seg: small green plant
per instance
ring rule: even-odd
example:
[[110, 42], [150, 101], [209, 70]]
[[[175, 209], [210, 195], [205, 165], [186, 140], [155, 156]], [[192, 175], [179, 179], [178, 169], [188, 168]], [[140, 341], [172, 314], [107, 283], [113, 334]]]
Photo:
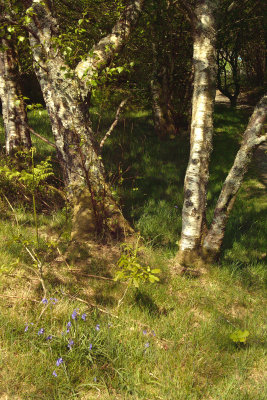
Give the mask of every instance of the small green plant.
[[32, 196], [32, 200], [34, 219], [35, 226], [36, 232], [36, 239], [38, 246], [39, 244], [38, 223], [37, 219], [36, 202], [36, 193], [37, 189], [41, 188], [41, 183], [45, 181], [49, 177], [53, 175], [53, 171], [51, 163], [51, 157], [47, 157], [46, 160], [42, 161], [36, 165], [34, 163], [34, 158], [35, 148], [31, 148], [29, 152], [30, 153], [20, 152], [24, 159], [29, 161], [28, 164], [28, 168], [23, 169], [20, 171], [7, 165], [0, 166], [0, 173], [4, 175], [7, 180], [12, 182], [15, 180], [20, 183], [30, 192]]
[[116, 273], [114, 280], [116, 281], [120, 280], [123, 281], [127, 281], [129, 287], [132, 285], [137, 288], [139, 287], [140, 283], [145, 282], [149, 282], [153, 283], [159, 281], [159, 279], [156, 275], [160, 273], [160, 269], [151, 269], [151, 267], [142, 265], [138, 255], [138, 252], [142, 249], [139, 247], [140, 236], [139, 236], [134, 247], [130, 244], [122, 244], [122, 253], [118, 262], [119, 269]]
[[239, 330], [235, 330], [230, 336], [230, 338], [233, 342], [238, 344], [242, 343], [245, 344], [247, 339], [249, 335], [249, 331], [245, 330], [246, 331]]

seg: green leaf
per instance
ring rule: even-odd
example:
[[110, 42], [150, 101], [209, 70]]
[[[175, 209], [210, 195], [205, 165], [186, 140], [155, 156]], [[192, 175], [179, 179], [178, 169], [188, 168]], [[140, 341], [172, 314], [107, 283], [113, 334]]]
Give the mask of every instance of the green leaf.
[[239, 343], [245, 343], [249, 335], [249, 331], [245, 330], [245, 331], [240, 330], [236, 330], [230, 335], [230, 339], [234, 341], [232, 342]]

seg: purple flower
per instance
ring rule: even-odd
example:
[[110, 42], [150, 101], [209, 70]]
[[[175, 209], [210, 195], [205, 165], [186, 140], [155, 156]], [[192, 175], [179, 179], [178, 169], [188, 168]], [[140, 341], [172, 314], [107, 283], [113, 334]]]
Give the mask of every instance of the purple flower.
[[176, 204], [174, 207], [174, 208], [178, 209], [179, 208]]
[[87, 317], [86, 313], [83, 313], [81, 317], [84, 321], [85, 321]]
[[156, 336], [155, 331], [153, 329], [151, 332], [153, 336]]
[[71, 341], [70, 339], [67, 347], [70, 349], [71, 349], [74, 344], [74, 342], [71, 338]]
[[70, 320], [67, 324], [67, 328], [66, 332], [69, 333], [70, 332], [70, 328], [72, 324], [71, 324]]
[[101, 325], [97, 324], [95, 329], [98, 331], [100, 330], [100, 326]]
[[147, 330], [143, 330], [143, 334], [146, 335], [147, 334]]
[[149, 346], [149, 342], [145, 343], [145, 348], [148, 348]]
[[44, 328], [42, 328], [38, 331], [38, 335], [40, 335], [44, 334]]
[[46, 338], [46, 340], [52, 340], [52, 335], [48, 335]]
[[92, 344], [89, 345], [89, 350], [92, 350]]
[[58, 366], [60, 366], [63, 362], [63, 361], [62, 357], [61, 357], [57, 359], [56, 364]]
[[93, 380], [94, 380], [95, 383], [97, 380], [97, 378], [95, 376]]
[[27, 332], [29, 328], [29, 326], [30, 325], [26, 324], [24, 332]]
[[47, 304], [48, 302], [49, 301], [45, 298], [43, 298], [42, 301], [43, 304]]
[[56, 377], [58, 376], [56, 372], [57, 371], [53, 371], [52, 375]]
[[76, 320], [77, 318], [77, 311], [75, 308], [71, 316], [73, 320]]
[[50, 298], [51, 301], [54, 306], [58, 301], [58, 299], [54, 298]]

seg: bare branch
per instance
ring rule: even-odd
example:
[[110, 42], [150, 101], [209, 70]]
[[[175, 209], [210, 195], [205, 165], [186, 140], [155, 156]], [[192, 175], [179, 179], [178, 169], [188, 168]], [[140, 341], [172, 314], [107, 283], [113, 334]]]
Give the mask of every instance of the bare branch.
[[115, 119], [108, 130], [103, 138], [100, 143], [100, 148], [102, 148], [105, 142], [112, 132], [116, 126], [119, 120], [119, 117], [122, 110], [129, 99], [130, 98], [125, 98], [120, 104], [117, 110], [116, 114]]
[[196, 25], [195, 24], [197, 20], [198, 19], [196, 14], [195, 13], [193, 8], [188, 4], [186, 0], [179, 0], [175, 2], [174, 3], [174, 4], [177, 3], [179, 4], [192, 25]]
[[28, 128], [30, 132], [44, 142], [48, 144], [54, 148], [56, 149], [56, 145], [44, 137], [33, 130], [27, 123], [23, 122], [21, 123], [26, 126], [27, 130]]

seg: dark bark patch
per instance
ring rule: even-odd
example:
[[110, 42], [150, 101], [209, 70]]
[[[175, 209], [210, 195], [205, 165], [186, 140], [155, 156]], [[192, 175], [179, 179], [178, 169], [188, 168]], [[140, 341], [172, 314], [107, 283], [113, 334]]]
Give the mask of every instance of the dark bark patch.
[[199, 160], [197, 159], [192, 159], [192, 163], [193, 165], [197, 165], [199, 162]]
[[184, 197], [187, 198], [191, 197], [192, 193], [193, 194], [191, 190], [187, 189], [185, 192]]
[[187, 200], [185, 203], [186, 208], [187, 207], [189, 207], [193, 206], [193, 203], [189, 200]]

